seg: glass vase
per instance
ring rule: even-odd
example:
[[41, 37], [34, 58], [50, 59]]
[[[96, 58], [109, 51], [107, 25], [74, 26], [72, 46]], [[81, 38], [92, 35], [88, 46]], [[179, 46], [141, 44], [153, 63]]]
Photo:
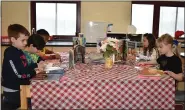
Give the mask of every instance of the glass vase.
[[105, 60], [105, 68], [107, 69], [111, 69], [113, 66], [113, 56], [109, 56], [111, 57], [106, 57]]

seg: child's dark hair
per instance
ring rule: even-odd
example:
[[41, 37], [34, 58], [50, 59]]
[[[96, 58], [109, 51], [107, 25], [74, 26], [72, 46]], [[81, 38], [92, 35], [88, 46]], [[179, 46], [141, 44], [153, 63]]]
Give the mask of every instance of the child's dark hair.
[[44, 29], [39, 29], [39, 31], [38, 29], [36, 33], [40, 35], [49, 36], [50, 36], [48, 32], [49, 31], [47, 31]]
[[9, 38], [14, 37], [15, 39], [19, 38], [19, 34], [21, 33], [26, 35], [24, 36], [30, 36], [30, 34], [28, 30], [23, 26], [19, 24], [12, 24], [8, 26], [8, 31], [7, 29]]
[[46, 42], [48, 40], [50, 35], [49, 35], [48, 31], [47, 31], [44, 29], [39, 29], [39, 31], [38, 29], [36, 33], [42, 36]]
[[[146, 56], [147, 55], [147, 51], [149, 51], [149, 53], [151, 56], [153, 49], [156, 49], [156, 44], [156, 40], [153, 34], [152, 34], [147, 33], [142, 36], [145, 37], [148, 41], [149, 44], [148, 47], [145, 48], [144, 46], [144, 55]], [[157, 51], [158, 50], [156, 50], [156, 51]]]
[[39, 50], [43, 50], [43, 49], [45, 46], [45, 42], [42, 36], [41, 36], [37, 34], [33, 34], [28, 38], [27, 45], [28, 46], [30, 46], [32, 43], [34, 48], [35, 47]]

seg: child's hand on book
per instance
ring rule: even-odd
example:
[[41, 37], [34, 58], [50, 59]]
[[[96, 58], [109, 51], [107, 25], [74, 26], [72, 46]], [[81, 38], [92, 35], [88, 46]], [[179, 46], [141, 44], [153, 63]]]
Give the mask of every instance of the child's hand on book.
[[37, 68], [34, 69], [36, 73], [37, 75], [39, 73], [39, 69]]
[[46, 55], [42, 52], [35, 53], [37, 54], [37, 55], [41, 57], [41, 58], [45, 56]]
[[37, 63], [38, 67], [39, 70], [44, 71], [45, 67], [46, 66], [44, 61], [39, 61], [41, 62]]
[[61, 57], [57, 52], [55, 55], [56, 60], [57, 59], [61, 59]]
[[164, 71], [165, 73], [172, 77], [176, 74], [175, 73], [170, 71]]
[[36, 74], [39, 74], [44, 72], [45, 71], [38, 69], [40, 68], [35, 68]]

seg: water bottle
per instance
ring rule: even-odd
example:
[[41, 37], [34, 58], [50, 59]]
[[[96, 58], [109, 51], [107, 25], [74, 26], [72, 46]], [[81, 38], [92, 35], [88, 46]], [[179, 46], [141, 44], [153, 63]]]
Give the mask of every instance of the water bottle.
[[35, 34], [36, 34], [35, 29], [36, 28], [32, 28], [32, 32], [30, 33]]

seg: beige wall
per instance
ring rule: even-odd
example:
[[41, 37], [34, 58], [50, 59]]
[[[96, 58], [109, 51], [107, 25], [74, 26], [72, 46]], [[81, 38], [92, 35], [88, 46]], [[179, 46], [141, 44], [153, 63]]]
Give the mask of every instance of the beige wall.
[[1, 25], [2, 31], [2, 35], [7, 35], [7, 29], [10, 24], [17, 23], [21, 24], [27, 28], [29, 31], [31, 27], [30, 24], [30, 2], [13, 2], [3, 1], [1, 2], [2, 12], [2, 25], [1, 23], [2, 27]]
[[[81, 2], [81, 28], [83, 33], [84, 28], [84, 24], [88, 21], [104, 21], [108, 22], [113, 23], [114, 26], [113, 29], [114, 32], [125, 32], [127, 27], [130, 23], [131, 17], [131, 2]], [[30, 1], [18, 2], [3, 1], [1, 5], [2, 7], [2, 35], [7, 35], [7, 28], [9, 24], [18, 23], [23, 25], [30, 31], [31, 26], [30, 23]]]
[[127, 30], [127, 26], [130, 24], [131, 20], [131, 2], [82, 2], [81, 5], [81, 30], [83, 33], [84, 29], [84, 24], [88, 21], [103, 21], [113, 23], [113, 26], [112, 31], [115, 32], [126, 32]]

